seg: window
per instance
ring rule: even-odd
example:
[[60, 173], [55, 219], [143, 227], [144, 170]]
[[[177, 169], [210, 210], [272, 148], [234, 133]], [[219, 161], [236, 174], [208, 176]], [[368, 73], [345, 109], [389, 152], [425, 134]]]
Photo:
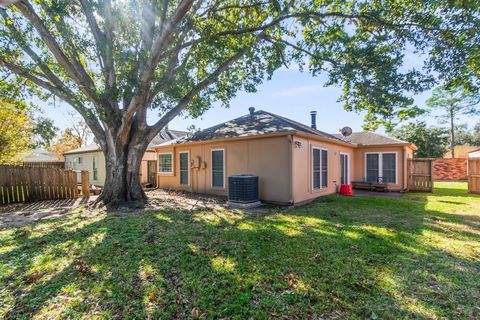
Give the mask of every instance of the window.
[[212, 172], [212, 187], [220, 188], [224, 188], [224, 151], [225, 150], [222, 149], [218, 150], [212, 150], [211, 154], [212, 158], [212, 164], [211, 168]]
[[187, 152], [180, 152], [179, 154], [179, 158], [180, 166], [179, 164], [180, 178], [180, 184], [183, 185], [189, 185], [189, 153]]
[[391, 183], [396, 183], [396, 154], [394, 153], [386, 153], [382, 155], [382, 168], [383, 178], [387, 180], [385, 181]]
[[328, 151], [324, 149], [313, 148], [312, 153], [312, 179], [313, 189], [319, 189], [328, 187]]
[[82, 157], [78, 157], [78, 164], [82, 164]]
[[93, 181], [98, 180], [98, 169], [97, 158], [95, 155], [93, 158]]
[[173, 173], [173, 154], [171, 153], [160, 153], [159, 156], [159, 172], [162, 173]]
[[341, 184], [349, 184], [349, 165], [350, 167], [349, 155], [344, 153], [341, 153], [340, 156], [340, 166], [341, 174], [340, 178]]
[[381, 178], [388, 183], [396, 183], [396, 161], [397, 153], [388, 153], [366, 153], [366, 177], [367, 181], [372, 181], [376, 182]]
[[379, 159], [380, 155], [378, 154], [367, 154], [366, 157], [366, 162], [367, 168], [366, 173], [367, 181], [375, 182], [378, 180], [379, 174]]

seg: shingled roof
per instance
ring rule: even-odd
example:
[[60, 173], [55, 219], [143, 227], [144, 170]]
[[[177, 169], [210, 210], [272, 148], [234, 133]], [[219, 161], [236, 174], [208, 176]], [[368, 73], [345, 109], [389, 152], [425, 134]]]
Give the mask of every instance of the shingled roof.
[[403, 145], [410, 144], [409, 142], [390, 137], [380, 134], [372, 132], [354, 132], [349, 137], [345, 137], [340, 134], [335, 134], [336, 137], [344, 141], [354, 143], [358, 145]]
[[177, 143], [184, 143], [200, 141], [214, 140], [230, 138], [256, 136], [261, 135], [277, 133], [297, 131], [315, 135], [338, 142], [345, 142], [332, 135], [312, 128], [308, 126], [272, 113], [260, 110], [251, 114], [245, 115], [240, 117], [217, 125], [197, 132], [192, 135], [165, 143], [162, 145]]
[[[152, 148], [157, 145], [186, 136], [188, 132], [176, 130], [165, 129], [160, 132], [157, 136], [152, 139], [147, 148], [147, 150]], [[72, 154], [100, 151], [101, 149], [99, 145], [95, 143], [93, 143], [86, 146], [81, 147], [64, 153], [65, 155]]]

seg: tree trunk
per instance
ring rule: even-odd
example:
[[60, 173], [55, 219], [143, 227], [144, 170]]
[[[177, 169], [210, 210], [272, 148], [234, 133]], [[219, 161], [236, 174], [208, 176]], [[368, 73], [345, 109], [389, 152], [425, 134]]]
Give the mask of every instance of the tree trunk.
[[[109, 207], [115, 207], [127, 203], [134, 203], [139, 204], [145, 202], [146, 196], [141, 185], [140, 176], [141, 162], [148, 144], [140, 139], [134, 139], [126, 145], [115, 146], [115, 148], [108, 148], [104, 150], [106, 171], [106, 176], [103, 190], [96, 203], [102, 202]], [[119, 141], [115, 144], [121, 144]]]
[[454, 119], [454, 115], [453, 108], [451, 108], [450, 113], [450, 147], [451, 157], [454, 158], [455, 158], [455, 136]]

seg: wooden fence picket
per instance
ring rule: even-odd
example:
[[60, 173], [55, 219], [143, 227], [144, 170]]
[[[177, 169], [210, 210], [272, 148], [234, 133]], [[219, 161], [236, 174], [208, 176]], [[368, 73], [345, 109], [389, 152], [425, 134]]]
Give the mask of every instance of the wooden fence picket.
[[79, 197], [78, 188], [77, 177], [75, 172], [71, 170], [64, 170], [54, 166], [48, 166], [18, 165], [0, 165], [0, 205], [23, 202], [30, 202], [42, 200], [51, 200], [75, 198]]

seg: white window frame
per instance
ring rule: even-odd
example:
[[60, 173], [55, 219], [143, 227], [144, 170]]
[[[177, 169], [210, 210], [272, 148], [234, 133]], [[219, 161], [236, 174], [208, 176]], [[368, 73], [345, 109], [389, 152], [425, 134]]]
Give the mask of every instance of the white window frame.
[[395, 154], [395, 181], [394, 183], [390, 182], [387, 183], [394, 184], [398, 184], [398, 174], [399, 170], [398, 161], [398, 152], [396, 151], [383, 151], [381, 152], [365, 152], [364, 159], [364, 175], [366, 178], [367, 174], [367, 155], [370, 154], [378, 154], [379, 156], [379, 169], [378, 167], [379, 173], [379, 177], [383, 177], [383, 154]]
[[[350, 157], [351, 159], [351, 154], [349, 153], [344, 152], [340, 152], [340, 156], [344, 155], [347, 156], [347, 184], [349, 184], [351, 183], [350, 176], [350, 166], [351, 162]], [[342, 173], [340, 171], [340, 183], [342, 182], [341, 179], [341, 175]], [[342, 172], [343, 169], [344, 168], [340, 168]], [[341, 161], [340, 162], [341, 164]]]
[[98, 158], [97, 156], [93, 156], [92, 159], [92, 180], [94, 181], [98, 181]]
[[[190, 152], [188, 151], [182, 151], [178, 152], [179, 155], [178, 159], [179, 163], [178, 165], [179, 173], [179, 185], [182, 186], [190, 186]], [[181, 158], [180, 154], [187, 154], [188, 156], [188, 162], [187, 168], [188, 174], [187, 178], [188, 182], [187, 184], [182, 184], [181, 181], [181, 163], [180, 165]]]
[[[311, 155], [310, 159], [311, 163], [311, 172], [310, 176], [311, 180], [311, 189], [313, 192], [320, 191], [328, 189], [329, 166], [329, 162], [328, 160], [329, 156], [329, 152], [328, 148], [323, 147], [319, 147], [313, 146], [311, 149]], [[314, 150], [319, 150], [320, 152], [320, 187], [315, 189], [314, 184], [314, 178], [313, 176], [314, 172], [313, 168], [314, 164], [313, 156]], [[327, 180], [326, 187], [323, 187], [322, 178], [323, 180], [322, 173], [322, 150], [327, 152]]]
[[[210, 150], [210, 160], [211, 158], [210, 173], [211, 177], [210, 182], [211, 189], [220, 189], [222, 190], [226, 188], [226, 183], [225, 179], [226, 173], [225, 159], [226, 157], [225, 148], [215, 148]], [[215, 151], [222, 151], [223, 153], [223, 187], [213, 186], [213, 152]]]
[[[173, 152], [161, 152], [157, 154], [158, 168], [158, 174], [161, 175], [173, 175], [174, 171], [174, 161], [175, 161]], [[171, 155], [171, 170], [169, 171], [161, 171], [160, 162], [160, 155]]]

